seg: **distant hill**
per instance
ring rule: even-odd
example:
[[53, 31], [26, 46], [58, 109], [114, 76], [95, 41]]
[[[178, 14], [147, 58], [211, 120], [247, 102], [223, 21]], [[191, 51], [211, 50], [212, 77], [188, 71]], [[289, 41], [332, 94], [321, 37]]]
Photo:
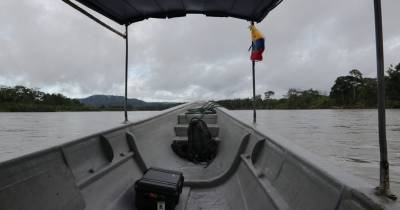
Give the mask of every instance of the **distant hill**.
[[[78, 99], [82, 104], [91, 106], [99, 108], [118, 109], [124, 106], [124, 97], [122, 96], [104, 95], [93, 95], [86, 98]], [[182, 103], [160, 102], [147, 102], [137, 99], [134, 98], [130, 99], [128, 97], [127, 105], [128, 103], [128, 109], [143, 110], [159, 110], [169, 108], [180, 104]]]
[[[86, 98], [78, 99], [83, 104], [92, 106], [96, 107], [100, 107], [105, 106], [105, 107], [122, 106], [124, 105], [124, 98], [123, 96], [103, 95], [93, 95]], [[128, 105], [136, 107], [146, 105], [146, 102], [136, 99], [128, 99]]]

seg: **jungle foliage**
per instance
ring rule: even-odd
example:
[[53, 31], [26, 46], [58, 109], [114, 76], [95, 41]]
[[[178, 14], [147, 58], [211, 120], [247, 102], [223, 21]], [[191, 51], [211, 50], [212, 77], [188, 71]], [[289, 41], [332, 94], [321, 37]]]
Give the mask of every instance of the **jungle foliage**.
[[[269, 90], [264, 93], [264, 98], [260, 95], [256, 95], [255, 106], [258, 109], [317, 109], [340, 108], [376, 108], [377, 104], [377, 78], [372, 78], [364, 77], [360, 70], [354, 69], [349, 72], [348, 75], [338, 77], [335, 81], [332, 87], [329, 95], [321, 93], [320, 91], [312, 89], [302, 90], [291, 88], [283, 98], [279, 99], [273, 99], [274, 92]], [[386, 102], [386, 106], [389, 108], [400, 108], [400, 63], [394, 67], [392, 64], [386, 72], [385, 80]], [[232, 99], [216, 101], [217, 103], [230, 109], [251, 109], [253, 104], [252, 98], [248, 98], [244, 99]]]
[[[377, 82], [376, 78], [364, 77], [360, 70], [354, 69], [347, 75], [338, 77], [331, 88], [329, 95], [314, 89], [302, 90], [293, 88], [289, 89], [286, 95], [279, 99], [274, 99], [275, 92], [270, 90], [266, 91], [263, 96], [258, 94], [254, 102], [257, 109], [316, 109], [339, 108], [376, 108], [377, 104]], [[61, 94], [51, 94], [45, 93], [37, 89], [33, 89], [22, 86], [9, 87], [5, 86], [0, 86], [0, 111], [24, 111], [28, 112], [37, 111], [82, 111], [123, 110], [121, 103], [111, 106], [95, 106], [89, 103], [83, 103], [85, 100], [71, 99], [66, 97]], [[389, 108], [400, 108], [400, 63], [395, 66], [391, 65], [386, 72], [385, 78], [386, 106]], [[215, 101], [219, 104], [230, 109], [251, 109], [253, 104], [253, 98], [247, 98], [243, 99], [231, 99]], [[179, 103], [168, 103], [156, 102], [150, 103], [134, 99], [140, 102], [140, 106], [129, 104], [128, 110], [160, 110], [181, 104]]]
[[32, 89], [22, 86], [9, 87], [5, 86], [0, 86], [0, 111], [23, 112], [27, 112], [46, 111], [50, 112], [55, 111], [83, 111], [92, 110], [92, 108], [81, 104], [78, 100], [74, 99], [70, 99], [66, 97], [61, 94], [50, 94], [42, 92], [37, 89]]
[[[66, 97], [61, 94], [50, 94], [42, 92], [37, 89], [33, 89], [22, 86], [9, 87], [5, 86], [0, 86], [0, 112], [44, 112], [67, 111], [120, 111], [124, 110], [124, 97], [118, 96], [106, 96], [98, 95], [89, 97], [93, 103], [86, 103], [85, 99], [71, 99]], [[162, 110], [181, 104], [181, 103], [148, 102], [146, 102], [135, 99], [128, 99], [128, 104], [127, 108], [129, 111], [144, 110]], [[98, 105], [92, 101], [99, 98], [106, 98], [109, 100], [107, 105], [100, 104]]]

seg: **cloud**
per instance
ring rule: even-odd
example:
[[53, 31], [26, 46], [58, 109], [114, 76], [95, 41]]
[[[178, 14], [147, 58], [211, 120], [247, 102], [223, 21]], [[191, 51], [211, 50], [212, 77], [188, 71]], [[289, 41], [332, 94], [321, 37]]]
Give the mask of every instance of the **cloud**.
[[[43, 0], [23, 0], [17, 1], [5, 0], [0, 2], [0, 83], [8, 85], [19, 84], [37, 87], [47, 91], [60, 92], [71, 97], [81, 97], [93, 94], [108, 94], [123, 95], [125, 50], [124, 40], [90, 20], [61, 1]], [[129, 45], [129, 96], [152, 101], [186, 101], [204, 99], [215, 99], [245, 97], [251, 96], [251, 64], [248, 50], [250, 40], [247, 22], [231, 18], [211, 18], [200, 15], [188, 15], [187, 17], [164, 20], [153, 19], [131, 24], [129, 31], [130, 36]], [[327, 0], [313, 1], [300, 0], [294, 1], [286, 0], [258, 26], [265, 35], [268, 43], [264, 61], [256, 64], [257, 92], [261, 94], [267, 90], [273, 90], [282, 96], [288, 88], [315, 88], [328, 92], [337, 76], [345, 74], [353, 68], [359, 68], [365, 75], [372, 76], [376, 75], [373, 10], [372, 1], [352, 0], [331, 1]], [[400, 30], [396, 8], [400, 7], [400, 2], [396, 0], [388, 0], [383, 3], [386, 66], [400, 62]], [[123, 32], [123, 27], [103, 18], [103, 19]]]

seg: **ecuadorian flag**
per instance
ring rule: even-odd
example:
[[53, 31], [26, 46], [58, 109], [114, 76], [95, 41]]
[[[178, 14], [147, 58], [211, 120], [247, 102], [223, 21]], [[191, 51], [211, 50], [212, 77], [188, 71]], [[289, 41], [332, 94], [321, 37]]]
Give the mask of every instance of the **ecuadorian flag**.
[[262, 56], [263, 51], [264, 53], [265, 45], [265, 40], [261, 32], [253, 25], [250, 26], [252, 40], [252, 44], [251, 48], [252, 50], [250, 59], [253, 61], [262, 61], [263, 57]]

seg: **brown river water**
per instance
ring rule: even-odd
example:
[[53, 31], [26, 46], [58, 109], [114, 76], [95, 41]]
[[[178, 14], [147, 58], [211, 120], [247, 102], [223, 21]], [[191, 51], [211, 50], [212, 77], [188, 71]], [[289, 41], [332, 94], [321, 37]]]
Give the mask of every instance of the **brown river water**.
[[[316, 154], [349, 172], [366, 180], [372, 184], [377, 186], [379, 174], [379, 151], [377, 121], [377, 110], [258, 110], [256, 128], [267, 134], [272, 132]], [[14, 158], [19, 156], [63, 143], [120, 125], [123, 118], [123, 112], [60, 112], [58, 113], [0, 113], [0, 162]], [[387, 110], [387, 130], [392, 190], [398, 194], [400, 193], [400, 110]], [[138, 121], [155, 115], [160, 112], [140, 111], [138, 112], [129, 112], [130, 121]], [[248, 123], [252, 123], [252, 111], [230, 111], [233, 115]]]

